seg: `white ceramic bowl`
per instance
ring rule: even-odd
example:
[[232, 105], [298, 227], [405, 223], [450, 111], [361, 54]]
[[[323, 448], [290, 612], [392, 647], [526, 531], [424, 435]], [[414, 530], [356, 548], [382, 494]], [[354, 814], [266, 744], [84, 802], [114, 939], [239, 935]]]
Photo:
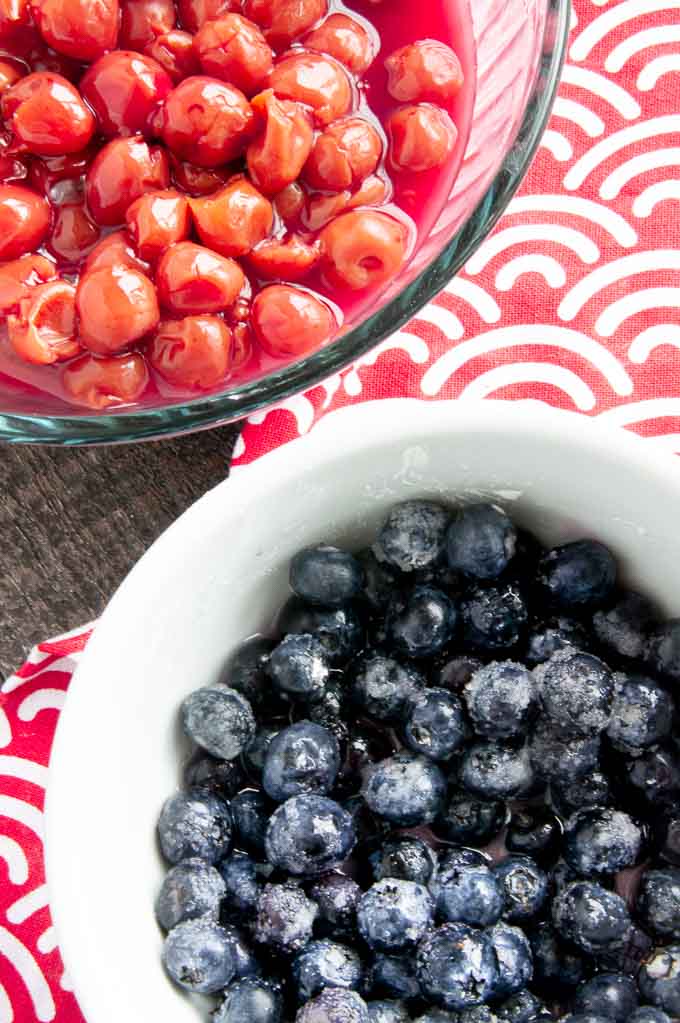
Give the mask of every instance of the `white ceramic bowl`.
[[161, 937], [153, 917], [153, 901], [164, 871], [155, 842], [155, 823], [162, 801], [177, 786], [182, 748], [175, 709], [186, 692], [214, 679], [226, 655], [242, 638], [267, 627], [285, 595], [288, 557], [303, 544], [326, 539], [361, 547], [394, 501], [415, 496], [490, 497], [509, 508], [514, 517], [551, 543], [588, 534], [612, 546], [628, 581], [658, 598], [667, 612], [680, 612], [677, 568], [680, 564], [680, 470], [674, 457], [657, 454], [645, 441], [587, 420], [530, 403], [429, 403], [395, 400], [357, 406], [327, 416], [312, 433], [239, 470], [185, 513], [150, 549], [117, 592], [96, 629], [71, 686], [53, 749], [47, 811], [47, 870], [53, 911], [63, 954], [87, 1023], [199, 1023], [196, 1008], [167, 981], [160, 964]]

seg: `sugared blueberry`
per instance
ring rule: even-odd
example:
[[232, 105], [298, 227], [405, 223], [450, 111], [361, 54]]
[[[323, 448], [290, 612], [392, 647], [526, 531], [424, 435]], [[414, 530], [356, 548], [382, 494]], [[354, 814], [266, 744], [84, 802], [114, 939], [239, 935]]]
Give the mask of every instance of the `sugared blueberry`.
[[325, 936], [341, 938], [350, 938], [356, 933], [356, 911], [362, 893], [359, 885], [353, 879], [341, 874], [328, 874], [316, 880], [309, 890], [310, 896], [318, 905], [317, 931]]
[[576, 986], [583, 979], [585, 972], [585, 964], [582, 956], [559, 938], [551, 924], [543, 922], [530, 934], [534, 963], [534, 983], [554, 1000], [555, 992], [564, 992]]
[[446, 805], [438, 819], [435, 826], [437, 833], [451, 841], [464, 845], [486, 845], [500, 832], [507, 818], [507, 811], [505, 803], [499, 800], [485, 800], [474, 796], [467, 792], [460, 790], [450, 794]]
[[330, 987], [343, 988], [355, 990], [359, 985], [362, 975], [362, 962], [357, 952], [346, 945], [327, 940], [313, 940], [308, 943], [295, 959], [292, 965], [292, 975], [296, 986], [299, 1003], [303, 1003], [314, 997], [324, 989]]
[[564, 816], [569, 816], [578, 810], [596, 806], [603, 807], [611, 803], [611, 789], [608, 777], [600, 770], [587, 770], [574, 779], [566, 775], [563, 779], [558, 775], [551, 780], [551, 797], [558, 811]]
[[445, 548], [446, 532], [450, 519], [450, 510], [435, 502], [424, 500], [413, 500], [400, 503], [393, 507], [379, 533], [374, 547], [377, 557], [404, 572], [409, 572], [427, 567], [439, 560]]
[[426, 585], [418, 585], [408, 592], [395, 595], [388, 608], [386, 622], [387, 641], [399, 654], [416, 659], [434, 656], [446, 647], [453, 636], [458, 616], [456, 608], [450, 597], [440, 589]]
[[627, 756], [623, 758], [617, 780], [623, 796], [639, 803], [655, 805], [668, 798], [672, 798], [680, 788], [680, 763], [675, 749], [660, 745], [646, 749], [637, 755]]
[[503, 998], [521, 991], [531, 981], [533, 974], [533, 956], [529, 941], [521, 929], [503, 922], [496, 924], [486, 932], [495, 951], [498, 965], [498, 978], [494, 986], [494, 998]]
[[637, 862], [643, 847], [643, 833], [640, 826], [625, 812], [609, 808], [595, 808], [579, 811], [570, 817], [565, 826], [564, 858], [582, 876], [587, 877], [612, 874]]
[[162, 957], [163, 964], [170, 977], [179, 985], [189, 991], [202, 994], [214, 993], [226, 987], [235, 975], [235, 965], [232, 947], [225, 929], [207, 916], [181, 922], [170, 931], [163, 946]]
[[369, 1016], [366, 1004], [357, 992], [340, 988], [327, 987], [313, 999], [309, 1001], [299, 1010], [295, 1019], [295, 1023], [369, 1023]]
[[557, 780], [565, 784], [572, 782], [577, 783], [598, 765], [600, 750], [600, 739], [598, 735], [587, 737], [563, 737], [555, 732], [552, 722], [548, 719], [540, 719], [535, 725], [528, 747], [531, 764], [537, 777], [552, 783]]
[[532, 1023], [542, 1013], [546, 1010], [543, 1002], [535, 995], [525, 988], [503, 1001], [496, 1009], [496, 1016], [504, 1023]]
[[275, 984], [260, 978], [245, 978], [232, 983], [225, 992], [223, 1000], [212, 1016], [213, 1023], [280, 1023], [283, 1016], [283, 999], [279, 987]]
[[652, 934], [665, 939], [680, 938], [680, 869], [668, 867], [663, 869], [650, 869], [645, 871], [640, 880], [635, 905], [636, 914], [643, 928]]
[[661, 688], [652, 680], [640, 675], [614, 675], [615, 687], [611, 718], [607, 728], [607, 736], [616, 749], [634, 753], [655, 744], [667, 737], [670, 732], [673, 718], [674, 706], [672, 698], [668, 692]]
[[400, 720], [405, 712], [411, 697], [426, 684], [421, 673], [410, 665], [403, 665], [393, 658], [377, 653], [367, 653], [358, 659], [352, 667], [353, 680], [352, 689], [352, 696], [358, 707], [377, 720], [387, 722]]
[[245, 784], [245, 774], [240, 762], [235, 760], [229, 761], [216, 758], [199, 749], [187, 762], [183, 771], [183, 783], [188, 788], [204, 788], [223, 799], [229, 799]]
[[563, 616], [559, 616], [543, 622], [531, 628], [526, 646], [525, 659], [529, 665], [534, 666], [544, 662], [551, 658], [556, 652], [566, 649], [588, 650], [590, 643], [587, 632], [582, 624], [577, 620]]
[[161, 927], [166, 930], [170, 930], [183, 921], [203, 916], [207, 916], [216, 920], [219, 914], [220, 904], [226, 893], [225, 883], [216, 869], [204, 860], [197, 857], [189, 857], [176, 865], [166, 874], [155, 904], [156, 917]]
[[593, 630], [600, 643], [622, 657], [633, 659], [640, 659], [646, 651], [649, 635], [656, 622], [657, 615], [655, 607], [647, 598], [633, 591], [624, 591], [619, 593], [608, 603], [607, 607], [597, 610], [593, 616]]
[[611, 1019], [618, 1023], [626, 1023], [637, 1008], [638, 1004], [638, 995], [637, 986], [633, 978], [619, 973], [601, 973], [582, 983], [574, 994], [573, 1007], [574, 1012], [598, 1015]]
[[675, 682], [680, 681], [680, 617], [666, 621], [652, 630], [645, 655], [647, 661], [655, 672], [670, 679]]
[[247, 853], [235, 851], [216, 865], [223, 881], [225, 900], [224, 907], [229, 918], [239, 918], [246, 917], [254, 911], [259, 897], [260, 887], [258, 880], [258, 870], [256, 864]]
[[199, 746], [214, 756], [226, 760], [233, 760], [246, 750], [256, 733], [256, 723], [250, 703], [241, 693], [220, 684], [199, 688], [187, 696], [182, 703], [181, 716], [183, 727], [187, 735]]
[[418, 942], [432, 923], [434, 908], [432, 899], [426, 887], [415, 882], [394, 878], [386, 878], [377, 882], [361, 897], [357, 910], [357, 921], [360, 934], [371, 948], [377, 951], [391, 953], [404, 951]]
[[434, 671], [434, 685], [460, 695], [465, 687], [476, 671], [482, 667], [482, 661], [469, 655], [458, 655], [444, 659]]
[[266, 830], [273, 809], [272, 805], [259, 790], [247, 789], [237, 794], [231, 801], [231, 809], [234, 827], [234, 836], [237, 843], [251, 852], [263, 852]]
[[553, 655], [550, 659], [535, 670], [539, 699], [545, 714], [552, 722], [554, 728], [566, 736], [585, 737], [597, 735], [607, 727], [611, 716], [614, 693], [613, 677], [607, 666], [593, 655], [579, 651], [564, 650]]
[[357, 559], [350, 553], [329, 545], [320, 544], [305, 548], [297, 552], [291, 560], [289, 581], [291, 588], [298, 597], [313, 604], [317, 604], [327, 607], [340, 607], [354, 599], [359, 594], [363, 581], [363, 571]]
[[680, 944], [673, 944], [653, 949], [641, 964], [638, 980], [639, 987], [644, 1000], [652, 1004], [672, 1017], [680, 1016]]
[[484, 653], [510, 650], [518, 645], [523, 636], [528, 618], [527, 606], [520, 590], [515, 583], [500, 583], [496, 585], [478, 586], [470, 590], [461, 602], [460, 609], [463, 622], [463, 636], [469, 646]]
[[339, 865], [347, 858], [355, 843], [356, 838], [352, 818], [338, 803], [325, 797], [311, 794], [302, 794], [290, 798], [275, 811], [268, 824], [265, 840], [267, 858], [271, 864], [295, 876], [319, 874]]
[[357, 612], [352, 605], [340, 608], [325, 608], [309, 604], [294, 596], [284, 605], [277, 619], [277, 629], [281, 635], [313, 635], [323, 646], [329, 663], [334, 666], [342, 665], [360, 651], [364, 641], [364, 630]]
[[504, 799], [517, 796], [528, 791], [533, 783], [533, 772], [527, 751], [523, 748], [519, 749], [491, 741], [476, 743], [467, 747], [461, 757], [459, 776], [460, 783], [471, 793], [487, 799]]
[[366, 1002], [368, 1011], [370, 1023], [410, 1023], [410, 1017], [406, 1006], [403, 1001], [395, 1000], [374, 1000]]
[[188, 857], [199, 857], [213, 864], [228, 853], [232, 835], [232, 818], [228, 803], [202, 789], [193, 789], [186, 792], [177, 792], [165, 801], [158, 822], [158, 834], [162, 852], [166, 860], [174, 864]]
[[547, 875], [535, 862], [531, 857], [523, 855], [511, 855], [495, 866], [494, 872], [502, 891], [503, 899], [503, 917], [514, 923], [524, 923], [535, 918], [542, 908], [548, 896], [549, 887]]
[[517, 537], [515, 526], [502, 510], [490, 504], [474, 504], [459, 508], [447, 531], [446, 546], [449, 565], [454, 569], [474, 578], [486, 580], [496, 578], [504, 571], [515, 552]]
[[287, 723], [283, 720], [279, 723], [269, 723], [259, 727], [253, 740], [242, 758], [245, 766], [250, 775], [259, 780], [261, 776], [268, 747], [272, 740]]
[[436, 896], [436, 907], [439, 915], [444, 921], [465, 923], [474, 926], [485, 927], [495, 923], [500, 917], [503, 910], [503, 897], [501, 888], [496, 877], [486, 864], [473, 865], [457, 864], [450, 861], [443, 864], [433, 885], [433, 891]]
[[438, 766], [423, 756], [405, 752], [397, 754], [379, 763], [369, 771], [362, 790], [367, 804], [375, 814], [398, 826], [407, 827], [432, 822], [443, 807], [446, 785], [444, 777]]
[[282, 802], [291, 797], [305, 792], [321, 794], [327, 793], [332, 788], [340, 767], [340, 755], [338, 743], [335, 737], [328, 729], [309, 721], [300, 721], [280, 731], [268, 746], [263, 768], [262, 783], [267, 794], [277, 802]]
[[284, 640], [275, 647], [270, 656], [268, 668], [274, 686], [293, 697], [311, 702], [322, 699], [329, 677], [329, 662], [327, 650], [317, 636], [308, 634], [286, 635]]
[[587, 881], [579, 881], [568, 884], [556, 895], [552, 905], [552, 918], [554, 926], [562, 938], [589, 954], [596, 954], [623, 946], [631, 929], [631, 921], [626, 904], [621, 896], [604, 888], [598, 883]]
[[524, 733], [529, 723], [535, 699], [535, 685], [531, 674], [523, 665], [510, 661], [490, 663], [475, 673], [464, 689], [464, 697], [475, 731], [480, 734], [493, 739], [507, 739]]
[[311, 939], [313, 926], [317, 911], [317, 905], [308, 898], [302, 888], [292, 883], [267, 884], [260, 894], [253, 929], [253, 934], [256, 941], [287, 953], [298, 953]]
[[536, 859], [540, 862], [549, 862], [557, 856], [561, 842], [562, 828], [555, 814], [544, 808], [524, 808], [513, 813], [506, 834], [506, 847], [511, 853], [527, 855]]
[[417, 951], [417, 971], [423, 993], [437, 1005], [450, 1010], [460, 1010], [486, 1002], [493, 995], [499, 976], [498, 960], [488, 932], [478, 930], [461, 923], [448, 923], [428, 932], [419, 944]]
[[404, 725], [404, 739], [410, 749], [434, 760], [447, 760], [462, 747], [469, 730], [460, 700], [454, 695], [441, 688], [432, 688], [417, 692], [411, 701]]
[[266, 671], [269, 655], [276, 644], [272, 639], [257, 634], [238, 646], [227, 661], [221, 672], [219, 682], [241, 693], [250, 703], [255, 710], [264, 707], [266, 701], [271, 699], [271, 685]]
[[540, 561], [538, 578], [549, 599], [559, 607], [580, 609], [602, 603], [612, 591], [616, 577], [616, 564], [610, 551], [600, 542], [589, 540], [580, 540], [557, 547], [548, 552]]
[[420, 984], [417, 976], [415, 958], [412, 954], [400, 956], [377, 953], [374, 957], [370, 972], [370, 983], [372, 993], [378, 996], [408, 1000], [418, 998], [421, 994]]
[[432, 849], [416, 836], [402, 835], [385, 842], [370, 858], [373, 875], [376, 881], [388, 878], [395, 878], [415, 882], [421, 885], [429, 885], [436, 868], [436, 857]]

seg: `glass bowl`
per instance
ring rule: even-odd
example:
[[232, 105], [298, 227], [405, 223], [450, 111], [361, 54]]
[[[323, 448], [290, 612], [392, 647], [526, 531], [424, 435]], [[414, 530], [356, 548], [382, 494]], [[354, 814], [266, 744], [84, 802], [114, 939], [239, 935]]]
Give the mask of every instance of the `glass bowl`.
[[131, 407], [96, 415], [74, 410], [62, 415], [63, 404], [31, 387], [15, 388], [0, 375], [0, 439], [11, 442], [72, 446], [159, 438], [225, 424], [270, 406], [333, 375], [396, 331], [447, 284], [489, 233], [523, 179], [544, 131], [559, 81], [569, 27], [571, 0], [491, 0], [471, 4], [470, 20], [478, 72], [470, 132], [456, 181], [445, 207], [411, 261], [378, 298], [378, 308], [325, 348], [261, 376], [188, 401]]

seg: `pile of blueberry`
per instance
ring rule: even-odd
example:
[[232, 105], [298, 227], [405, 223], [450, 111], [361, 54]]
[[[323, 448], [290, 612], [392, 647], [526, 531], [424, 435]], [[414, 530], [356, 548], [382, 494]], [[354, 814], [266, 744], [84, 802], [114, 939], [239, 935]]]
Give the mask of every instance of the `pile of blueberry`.
[[676, 730], [673, 691], [680, 682], [680, 620], [661, 622], [647, 598], [618, 587], [614, 557], [600, 542], [583, 540], [547, 550], [490, 503], [455, 508], [416, 499], [394, 506], [371, 548], [354, 554], [324, 544], [301, 550], [290, 564], [291, 597], [281, 609], [272, 638], [252, 637], [233, 654], [220, 680], [190, 693], [180, 708], [184, 730], [198, 748], [184, 769], [184, 787], [164, 803], [158, 826], [161, 849], [170, 867], [156, 901], [156, 918], [165, 932], [163, 963], [171, 979], [190, 992], [217, 996], [213, 1023], [541, 1023], [560, 1018], [576, 1023], [664, 1023], [680, 1015], [680, 730]]

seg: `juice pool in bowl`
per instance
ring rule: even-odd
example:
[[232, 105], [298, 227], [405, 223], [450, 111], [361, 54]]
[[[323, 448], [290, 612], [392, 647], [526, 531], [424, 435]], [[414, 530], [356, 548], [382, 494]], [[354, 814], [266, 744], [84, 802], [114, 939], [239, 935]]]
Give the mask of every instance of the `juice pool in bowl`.
[[[406, 0], [388, 4], [358, 0], [353, 6], [309, 0], [307, 23], [282, 31], [275, 14], [284, 5], [258, 0], [208, 5], [189, 0], [180, 5], [181, 26], [142, 46], [124, 26], [114, 51], [96, 60], [69, 43], [70, 61], [53, 54], [49, 75], [32, 52], [16, 56], [2, 96], [2, 113], [13, 153], [3, 160], [6, 184], [0, 186], [0, 213], [23, 201], [37, 207], [27, 218], [36, 229], [24, 244], [0, 251], [0, 310], [8, 321], [0, 345], [0, 388], [15, 407], [48, 414], [167, 405], [254, 379], [309, 354], [359, 324], [402, 279], [451, 196], [468, 139], [475, 93], [474, 40], [467, 2], [438, 0], [417, 10]], [[31, 104], [59, 112], [58, 90], [71, 89], [71, 139], [49, 150], [31, 134]], [[212, 89], [242, 120], [217, 142], [199, 111], [210, 108]], [[416, 40], [435, 41], [420, 51]], [[221, 17], [202, 21], [218, 7]], [[146, 92], [130, 82], [136, 75]]]

